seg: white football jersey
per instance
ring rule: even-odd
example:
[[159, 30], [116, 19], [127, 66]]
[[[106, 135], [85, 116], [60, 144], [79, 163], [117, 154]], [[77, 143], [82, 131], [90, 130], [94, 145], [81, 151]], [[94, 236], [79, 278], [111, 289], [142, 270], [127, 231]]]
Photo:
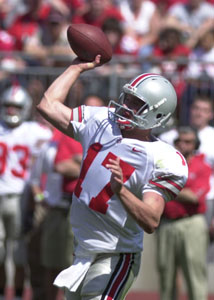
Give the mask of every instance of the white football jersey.
[[46, 141], [50, 139], [52, 134], [49, 128], [43, 126], [36, 122], [31, 121], [29, 122], [24, 122], [19, 126], [15, 128], [11, 129], [4, 125], [4, 123], [0, 123], [0, 195], [11, 194], [20, 194], [23, 190], [25, 182], [28, 178], [33, 156], [37, 156], [40, 148], [42, 144]]
[[54, 171], [54, 161], [56, 156], [57, 148], [57, 142], [51, 141], [43, 145], [39, 155], [36, 160], [33, 166], [31, 173], [30, 180], [31, 184], [39, 185], [40, 187], [42, 174], [46, 177], [44, 188], [45, 201], [51, 206], [63, 206], [62, 195], [62, 175]]
[[74, 235], [77, 240], [80, 247], [90, 252], [96, 253], [103, 252], [136, 252], [142, 250], [143, 238], [143, 231], [131, 216], [127, 213], [118, 197], [112, 192], [110, 182], [111, 173], [106, 167], [109, 158], [113, 158], [120, 157], [120, 164], [123, 171], [124, 181], [124, 186], [140, 199], [142, 199], [142, 194], [147, 191], [153, 191], [161, 194], [166, 201], [173, 199], [179, 192], [186, 182], [188, 170], [186, 162], [182, 155], [175, 149], [171, 146], [159, 140], [152, 142], [146, 142], [133, 139], [123, 138], [120, 130], [118, 126], [109, 116], [108, 107], [93, 107], [81, 106], [73, 110], [71, 118], [71, 122], [74, 128], [75, 139], [81, 142], [84, 151], [81, 172], [73, 197], [71, 219]]

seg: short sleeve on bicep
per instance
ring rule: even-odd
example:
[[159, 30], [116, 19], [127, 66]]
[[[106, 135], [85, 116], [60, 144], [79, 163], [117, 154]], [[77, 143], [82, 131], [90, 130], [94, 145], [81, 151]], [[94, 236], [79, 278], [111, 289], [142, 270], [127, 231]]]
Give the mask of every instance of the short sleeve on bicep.
[[143, 192], [150, 191], [155, 191], [162, 195], [166, 202], [167, 202], [175, 198], [182, 189], [187, 181], [188, 173], [188, 169], [187, 164], [185, 160], [181, 154], [178, 151], [174, 150], [163, 154], [164, 155], [159, 154], [156, 158], [154, 162], [155, 166], [152, 176], [149, 181], [144, 187]]

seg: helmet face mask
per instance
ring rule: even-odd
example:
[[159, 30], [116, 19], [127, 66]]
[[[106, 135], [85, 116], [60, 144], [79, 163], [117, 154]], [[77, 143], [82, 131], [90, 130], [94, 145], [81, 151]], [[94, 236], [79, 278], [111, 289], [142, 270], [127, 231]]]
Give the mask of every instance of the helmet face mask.
[[[129, 129], [133, 128], [146, 129], [150, 129], [158, 127], [165, 125], [173, 113], [176, 107], [177, 103], [177, 97], [174, 89], [171, 83], [167, 79], [160, 75], [152, 74], [142, 74], [134, 79], [123, 87], [123, 92], [120, 97], [118, 103], [112, 100], [110, 101], [109, 106], [115, 106], [115, 111], [111, 113], [114, 115], [114, 118], [121, 128], [122, 129]], [[124, 100], [127, 94], [131, 95], [138, 99], [142, 101], [142, 105], [137, 111], [133, 111], [133, 110], [124, 105]], [[127, 110], [127, 113], [123, 112]], [[127, 114], [129, 117], [127, 118]]]
[[15, 127], [20, 125], [23, 121], [27, 120], [30, 115], [32, 104], [32, 99], [26, 90], [20, 86], [16, 85], [15, 85], [5, 90], [1, 96], [1, 106], [0, 115], [2, 120], [10, 127]]

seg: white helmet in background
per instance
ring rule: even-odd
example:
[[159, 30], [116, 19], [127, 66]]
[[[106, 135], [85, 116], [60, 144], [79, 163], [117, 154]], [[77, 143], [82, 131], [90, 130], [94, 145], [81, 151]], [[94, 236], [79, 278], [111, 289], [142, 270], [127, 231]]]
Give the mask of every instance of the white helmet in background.
[[[7, 125], [11, 127], [15, 127], [22, 123], [24, 121], [28, 119], [30, 115], [32, 106], [32, 99], [28, 92], [22, 87], [18, 85], [13, 85], [5, 90], [2, 94], [0, 100], [1, 106], [0, 110], [1, 120], [3, 120]], [[13, 106], [17, 108], [16, 113], [14, 114], [9, 114], [8, 112], [8, 108], [9, 106]]]
[[[175, 110], [177, 103], [177, 96], [173, 86], [166, 78], [158, 74], [152, 74], [146, 73], [138, 76], [123, 86], [123, 91], [119, 99], [119, 103], [112, 100], [110, 101], [109, 106], [110, 107], [114, 106], [116, 111], [112, 112], [114, 118], [121, 128], [121, 129], [132, 128], [134, 127], [142, 129], [150, 129], [158, 127], [165, 125]], [[129, 94], [135, 96], [143, 101], [142, 106], [139, 110], [135, 113], [130, 109], [123, 107], [124, 98], [125, 94]], [[124, 110], [132, 114], [132, 119], [124, 117]]]

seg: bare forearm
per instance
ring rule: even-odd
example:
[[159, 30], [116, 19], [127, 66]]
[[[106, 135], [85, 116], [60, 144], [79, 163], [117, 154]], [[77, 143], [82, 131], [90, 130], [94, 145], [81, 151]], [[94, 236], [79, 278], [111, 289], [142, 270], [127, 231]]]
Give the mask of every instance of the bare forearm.
[[117, 195], [127, 212], [133, 217], [140, 227], [148, 233], [153, 233], [158, 226], [160, 221], [160, 218], [163, 212], [165, 204], [163, 197], [158, 193], [151, 191], [144, 192], [142, 200], [138, 198], [124, 186], [123, 181], [123, 174], [122, 170], [120, 166], [120, 158], [118, 157], [115, 160], [110, 158], [106, 167], [112, 172], [111, 179], [111, 188], [113, 192]]
[[64, 101], [65, 101], [68, 93], [73, 84], [80, 74], [79, 67], [71, 66], [55, 80], [47, 90], [44, 95], [37, 107], [38, 110], [45, 119], [60, 130], [65, 133], [67, 133], [70, 121], [71, 109], [64, 105]]
[[197, 195], [188, 188], [184, 188], [178, 195], [176, 199], [176, 200], [180, 202], [187, 203], [198, 204], [198, 199]]
[[80, 164], [70, 159], [59, 162], [58, 162], [55, 167], [55, 170], [62, 175], [66, 177], [68, 177], [74, 179], [78, 178], [80, 173]]
[[146, 203], [139, 199], [127, 189], [123, 186], [120, 191], [117, 195], [125, 208], [130, 215], [135, 219], [138, 224], [145, 232], [149, 233], [153, 233], [158, 226], [160, 221], [160, 216], [162, 212], [161, 208], [161, 213], [157, 212], [157, 210], [151, 205], [147, 203]]
[[46, 97], [52, 99], [52, 101], [57, 101], [63, 103], [64, 103], [69, 91], [79, 76], [80, 76], [81, 70], [78, 66], [70, 65], [64, 72], [64, 73], [59, 76], [50, 86], [45, 93]]

